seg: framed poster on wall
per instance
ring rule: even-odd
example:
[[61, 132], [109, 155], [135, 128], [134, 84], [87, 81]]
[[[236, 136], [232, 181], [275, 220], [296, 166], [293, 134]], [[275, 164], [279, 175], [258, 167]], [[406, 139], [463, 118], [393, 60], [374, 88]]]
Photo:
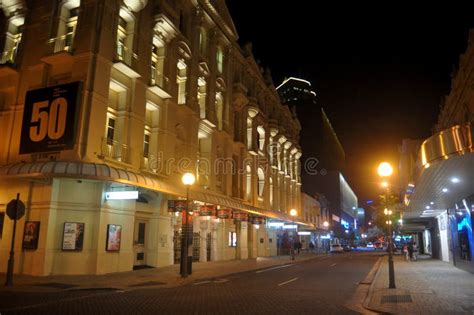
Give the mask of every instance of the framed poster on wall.
[[120, 251], [121, 237], [122, 228], [121, 225], [112, 224], [108, 224], [107, 227], [106, 247], [106, 251]]
[[84, 223], [69, 222], [65, 222], [64, 224], [62, 244], [62, 251], [81, 251], [83, 247], [84, 229]]
[[25, 224], [23, 239], [22, 248], [25, 249], [37, 249], [38, 247], [39, 231], [40, 226], [40, 222], [38, 221], [26, 221]]

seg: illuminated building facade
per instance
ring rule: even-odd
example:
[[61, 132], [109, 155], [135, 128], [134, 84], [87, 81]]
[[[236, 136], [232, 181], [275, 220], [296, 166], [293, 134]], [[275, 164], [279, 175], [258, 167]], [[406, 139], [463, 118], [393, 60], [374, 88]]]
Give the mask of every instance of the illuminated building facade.
[[[249, 47], [242, 49], [237, 43], [237, 33], [224, 1], [65, 0], [57, 1], [23, 1], [5, 1], [0, 4], [6, 29], [2, 29], [0, 77], [0, 210], [19, 193], [26, 206], [26, 214], [17, 224], [15, 272], [34, 275], [69, 274], [100, 274], [131, 270], [135, 266], [146, 265], [156, 267], [179, 263], [181, 218], [168, 201], [184, 199], [187, 192], [180, 178], [185, 171], [194, 172], [197, 180], [190, 190], [190, 196], [197, 204], [193, 217], [193, 259], [197, 261], [243, 259], [277, 254], [276, 230], [267, 226], [268, 219], [289, 221], [288, 210], [300, 207], [300, 125], [296, 117], [280, 100], [275, 88], [256, 62]], [[0, 212], [0, 268], [5, 271], [12, 232], [12, 221]], [[293, 220], [309, 225], [299, 216]]]
[[403, 232], [416, 234], [421, 251], [466, 270], [474, 273], [474, 237], [472, 228], [474, 224], [474, 115], [474, 97], [471, 91], [473, 83], [472, 73], [474, 66], [474, 29], [469, 32], [468, 47], [460, 59], [459, 69], [452, 78], [451, 91], [442, 104], [440, 114], [432, 136], [422, 142], [418, 149], [416, 163], [406, 163], [406, 167], [413, 168], [407, 170], [402, 167], [401, 174], [414, 174], [414, 181], [408, 182], [404, 190], [407, 209], [404, 216]]

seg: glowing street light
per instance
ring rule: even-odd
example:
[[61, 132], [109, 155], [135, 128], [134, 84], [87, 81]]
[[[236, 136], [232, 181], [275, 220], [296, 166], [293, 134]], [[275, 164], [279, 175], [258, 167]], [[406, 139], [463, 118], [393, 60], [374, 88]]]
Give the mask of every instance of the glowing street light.
[[377, 171], [379, 176], [384, 177], [388, 177], [392, 175], [393, 171], [393, 169], [391, 165], [387, 162], [382, 162], [378, 167]]
[[192, 173], [186, 172], [188, 173], [183, 174], [182, 179], [183, 184], [188, 187], [194, 184], [195, 182], [195, 177], [193, 173]]

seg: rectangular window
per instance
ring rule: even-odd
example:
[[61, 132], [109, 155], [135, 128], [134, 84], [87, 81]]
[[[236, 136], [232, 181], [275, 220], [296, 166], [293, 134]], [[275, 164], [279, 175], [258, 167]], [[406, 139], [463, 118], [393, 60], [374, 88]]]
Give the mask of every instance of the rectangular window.
[[145, 230], [146, 224], [144, 223], [139, 223], [138, 226], [138, 238], [137, 243], [141, 245], [145, 244]]
[[228, 246], [232, 247], [236, 247], [237, 245], [237, 239], [236, 232], [229, 232], [229, 235]]
[[112, 144], [114, 141], [115, 124], [115, 120], [113, 118], [109, 118], [108, 120], [107, 133], [107, 142], [108, 144]]
[[149, 148], [150, 140], [150, 136], [149, 134], [145, 134], [144, 137], [144, 151], [143, 153], [144, 157], [148, 158], [149, 156]]

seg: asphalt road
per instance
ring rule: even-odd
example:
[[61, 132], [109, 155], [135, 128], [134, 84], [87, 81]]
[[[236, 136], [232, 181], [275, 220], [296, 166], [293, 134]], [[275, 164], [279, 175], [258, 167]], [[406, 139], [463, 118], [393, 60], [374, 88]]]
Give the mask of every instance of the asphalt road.
[[[194, 283], [174, 288], [148, 288], [129, 291], [89, 292], [89, 294], [68, 292], [46, 296], [34, 295], [30, 301], [27, 295], [22, 296], [14, 295], [9, 297], [9, 307], [2, 303], [3, 309], [0, 314], [150, 314], [317, 314], [321, 313], [348, 314], [356, 313], [345, 306], [356, 290], [358, 283], [364, 279], [378, 258], [379, 254], [359, 252], [350, 253], [334, 254], [304, 262], [226, 276], [214, 279], [200, 280]], [[21, 307], [22, 301], [28, 301], [30, 305]]]

